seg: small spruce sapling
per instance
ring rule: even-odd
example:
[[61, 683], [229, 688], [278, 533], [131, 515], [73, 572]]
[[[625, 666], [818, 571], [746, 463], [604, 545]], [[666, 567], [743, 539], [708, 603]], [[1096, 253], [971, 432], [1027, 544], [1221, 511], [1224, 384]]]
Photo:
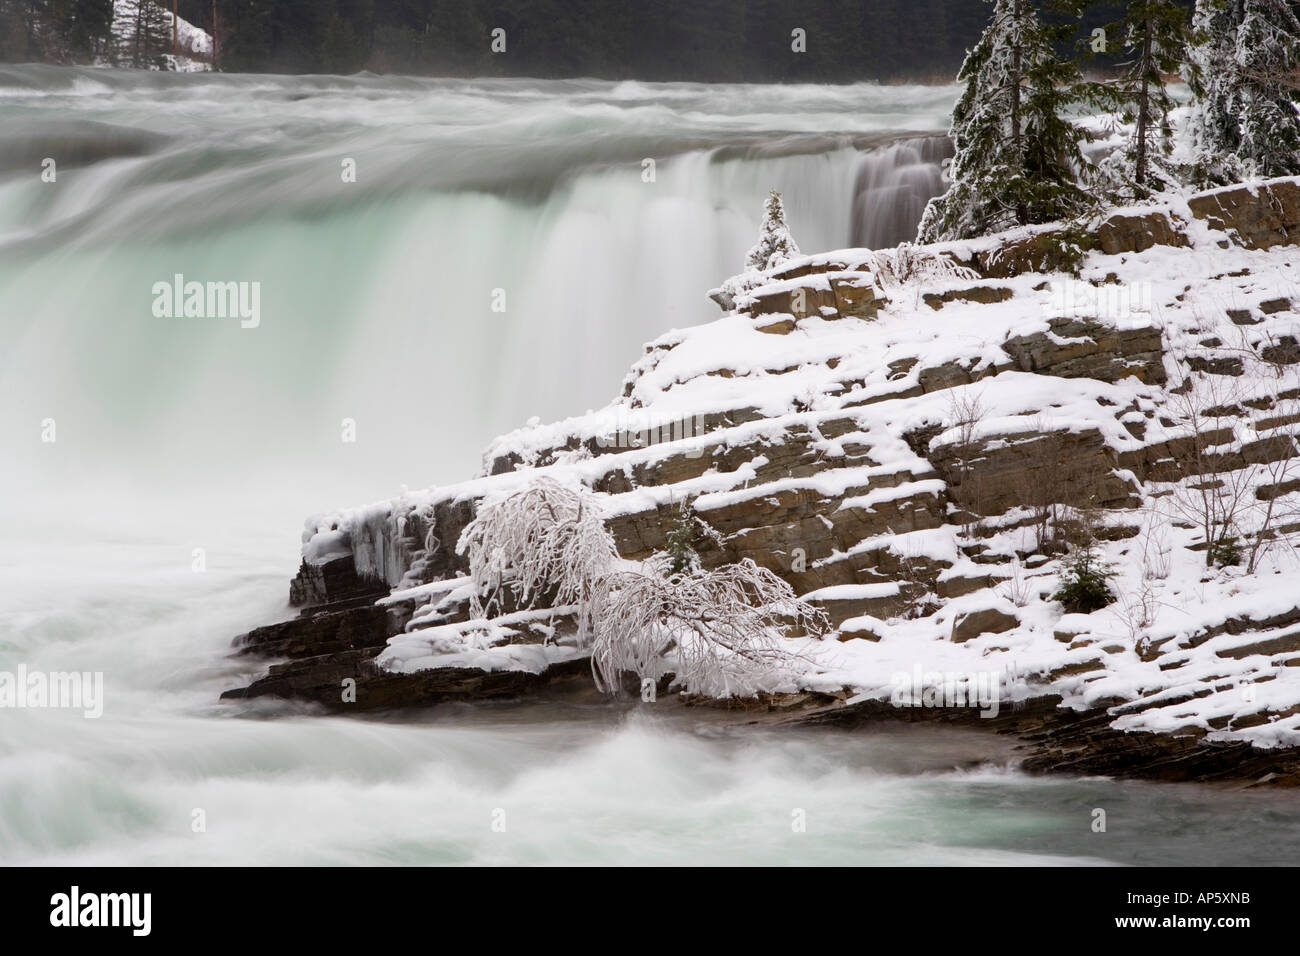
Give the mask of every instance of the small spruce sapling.
[[748, 251], [745, 268], [749, 271], [765, 271], [800, 255], [800, 251], [791, 234], [786, 222], [781, 193], [771, 189], [764, 205], [764, 217], [758, 242]]
[[707, 294], [727, 312], [735, 308], [737, 297], [763, 283], [761, 273], [801, 254], [786, 223], [781, 194], [771, 189], [764, 205], [764, 216], [758, 241], [747, 253], [744, 271], [730, 278]]
[[1060, 573], [1058, 590], [1053, 594], [1053, 599], [1061, 602], [1068, 613], [1090, 613], [1107, 606], [1115, 601], [1115, 596], [1109, 584], [1114, 572], [1098, 553], [1095, 541], [1089, 540], [1074, 548]]
[[701, 567], [697, 547], [701, 537], [700, 521], [694, 514], [689, 503], [684, 501], [679, 507], [666, 536], [667, 545], [665, 549], [663, 566], [664, 576], [671, 581], [697, 573]]

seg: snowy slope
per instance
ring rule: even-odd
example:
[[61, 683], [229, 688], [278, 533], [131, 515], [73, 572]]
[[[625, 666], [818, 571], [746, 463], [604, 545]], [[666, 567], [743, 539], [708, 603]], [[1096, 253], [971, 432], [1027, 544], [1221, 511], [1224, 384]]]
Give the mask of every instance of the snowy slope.
[[[177, 34], [181, 55], [177, 56], [167, 53], [164, 58], [170, 70], [181, 72], [202, 72], [211, 70], [213, 43], [211, 35], [182, 18], [177, 18]], [[172, 17], [170, 4], [153, 0], [115, 0], [112, 30], [115, 43], [119, 49], [128, 49], [134, 33], [139, 4], [146, 3], [163, 10], [169, 44], [172, 27]]]
[[[901, 674], [932, 681], [991, 681], [1004, 706], [1033, 696], [1060, 695], [1066, 707], [1110, 710], [1114, 727], [1274, 745], [1300, 745], [1300, 562], [1292, 542], [1300, 523], [1300, 467], [1294, 454], [1268, 458], [1279, 440], [1294, 452], [1300, 415], [1300, 281], [1292, 246], [1245, 249], [1197, 218], [1184, 200], [1122, 214], [1155, 214], [1179, 225], [1182, 245], [1083, 257], [1078, 278], [1032, 272], [994, 281], [938, 272], [886, 283], [877, 253], [846, 249], [783, 263], [738, 301], [752, 309], [801, 289], [830, 303], [845, 276], [878, 284], [880, 311], [865, 321], [823, 306], [808, 314], [732, 312], [707, 325], [667, 333], [652, 343], [627, 379], [625, 394], [603, 409], [547, 426], [535, 422], [492, 443], [483, 476], [308, 520], [303, 557], [310, 566], [351, 554], [358, 574], [381, 578], [418, 609], [379, 661], [399, 672], [471, 661], [478, 667], [534, 669], [559, 647], [521, 656], [516, 621], [467, 627], [454, 595], [467, 593], [452, 552], [465, 504], [507, 496], [541, 475], [594, 487], [625, 554], [643, 555], [665, 510], [688, 498], [699, 516], [724, 533], [729, 559], [744, 555], [785, 574], [803, 596], [835, 612], [832, 640], [794, 640], [810, 665], [786, 687], [885, 699], [898, 695]], [[1012, 503], [972, 522], [957, 515], [957, 488], [935, 468], [951, 448], [965, 442], [991, 461], [1045, 436], [1105, 459], [1103, 505], [1093, 514], [1118, 601], [1092, 614], [1068, 614], [1054, 598], [1065, 557], [1039, 547], [1031, 509]], [[1204, 532], [1172, 503], [1195, 501], [1199, 481], [1168, 474], [1168, 457], [1209, 421], [1215, 428], [1213, 454], [1245, 466], [1219, 469], [1215, 479], [1240, 485], [1239, 533], [1247, 537], [1268, 519], [1278, 534], [1254, 569], [1206, 567]], [[1062, 331], [1070, 315], [1087, 318], [1119, 344], [1157, 341], [1156, 352], [1107, 357], [1109, 371], [1086, 373], [1097, 343]], [[970, 262], [1043, 232], [1026, 231], [928, 249]], [[790, 570], [793, 545], [809, 548], [808, 570]], [[963, 426], [957, 411], [974, 404], [980, 415]], [[1021, 490], [1001, 488], [989, 495], [1014, 498]], [[993, 621], [964, 634], [966, 622]]]

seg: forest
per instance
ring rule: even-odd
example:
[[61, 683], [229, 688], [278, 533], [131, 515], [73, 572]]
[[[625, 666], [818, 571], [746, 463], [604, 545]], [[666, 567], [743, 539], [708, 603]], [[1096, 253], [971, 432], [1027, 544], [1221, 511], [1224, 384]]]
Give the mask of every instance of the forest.
[[[215, 35], [217, 68], [232, 72], [313, 73], [396, 73], [443, 76], [518, 76], [728, 82], [950, 82], [988, 21], [992, 7], [984, 0], [679, 0], [636, 3], [625, 0], [174, 0], [178, 16]], [[114, 0], [0, 0], [0, 61], [148, 65], [170, 46], [167, 18], [144, 17], [142, 41], [125, 53], [110, 40]], [[1085, 29], [1113, 18], [1118, 3], [1094, 3], [1081, 22]], [[505, 32], [493, 52], [493, 31]], [[170, 12], [173, 0], [158, 0], [158, 5]]]

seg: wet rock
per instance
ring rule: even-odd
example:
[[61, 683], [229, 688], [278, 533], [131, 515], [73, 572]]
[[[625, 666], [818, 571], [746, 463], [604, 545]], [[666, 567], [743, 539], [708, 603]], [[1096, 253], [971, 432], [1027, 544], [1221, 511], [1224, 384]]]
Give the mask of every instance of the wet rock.
[[239, 654], [269, 657], [302, 658], [363, 648], [383, 647], [390, 635], [400, 630], [400, 616], [390, 615], [389, 608], [368, 602], [361, 605], [332, 610], [328, 606], [293, 620], [258, 628], [235, 640], [235, 648]]
[[409, 673], [394, 673], [382, 670], [373, 663], [379, 648], [368, 648], [274, 665], [266, 676], [246, 687], [224, 692], [221, 699], [248, 699], [266, 696], [313, 702], [335, 712], [358, 712], [426, 706], [456, 701], [477, 701], [521, 697], [566, 684], [590, 685], [590, 662], [583, 658], [557, 664], [538, 674], [521, 671], [485, 671], [475, 668], [438, 668]]
[[313, 564], [303, 561], [297, 574], [290, 584], [290, 605], [295, 606], [312, 606], [358, 598], [374, 598], [387, 594], [389, 589], [385, 583], [371, 578], [364, 578], [357, 575], [351, 554], [335, 558], [322, 564]]

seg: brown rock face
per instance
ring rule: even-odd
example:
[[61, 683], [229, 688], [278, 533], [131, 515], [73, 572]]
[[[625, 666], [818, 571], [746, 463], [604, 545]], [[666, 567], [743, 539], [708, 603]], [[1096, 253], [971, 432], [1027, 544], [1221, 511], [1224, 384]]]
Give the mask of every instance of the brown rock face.
[[855, 317], [865, 319], [874, 319], [883, 303], [877, 296], [874, 288], [865, 277], [854, 279], [832, 278], [831, 285], [834, 293], [837, 317]]
[[952, 636], [953, 642], [963, 642], [989, 633], [1002, 633], [1019, 626], [1019, 618], [996, 608], [988, 608], [964, 615], [957, 619], [954, 625]]
[[1099, 226], [1096, 233], [1097, 247], [1105, 254], [1113, 255], [1128, 252], [1141, 252], [1158, 245], [1181, 247], [1188, 245], [1188, 240], [1169, 216], [1161, 212], [1142, 215], [1118, 215], [1110, 217]]
[[[783, 278], [807, 278], [808, 282], [793, 288], [767, 293], [757, 290], [751, 303], [740, 309], [742, 313], [757, 317], [766, 316], [788, 318], [792, 329], [794, 321], [807, 318], [820, 318], [831, 320], [846, 318], [874, 319], [885, 302], [879, 295], [869, 275], [853, 272], [815, 272], [805, 269], [794, 275]], [[770, 331], [768, 327], [759, 331]]]
[[1164, 383], [1166, 376], [1163, 359], [1163, 344], [1160, 330], [1153, 326], [1120, 330], [1115, 325], [1092, 319], [1057, 318], [1050, 321], [1050, 332], [1017, 337], [1004, 343], [1003, 348], [1015, 361], [1022, 371], [1044, 373], [1066, 378], [1090, 378], [1112, 383], [1133, 375], [1144, 383]]
[[957, 301], [971, 302], [983, 304], [990, 304], [1007, 301], [1013, 297], [1013, 289], [989, 286], [978, 286], [969, 289], [951, 290], [941, 293], [924, 293], [923, 300], [926, 304], [937, 311], [945, 304]]
[[1188, 201], [1192, 213], [1215, 229], [1233, 234], [1241, 244], [1250, 249], [1265, 249], [1282, 244], [1292, 244], [1300, 233], [1300, 184], [1291, 179], [1281, 179], [1251, 187], [1239, 186], [1216, 190], [1193, 197]]
[[1115, 473], [1120, 466], [1119, 457], [1096, 428], [1081, 431], [1021, 432], [984, 437], [968, 446], [952, 443], [934, 448], [931, 459], [948, 484], [950, 497], [969, 513], [992, 517], [1032, 502], [1035, 498], [1073, 505], [1090, 504], [1106, 508], [1131, 508], [1140, 504], [1139, 490]]

